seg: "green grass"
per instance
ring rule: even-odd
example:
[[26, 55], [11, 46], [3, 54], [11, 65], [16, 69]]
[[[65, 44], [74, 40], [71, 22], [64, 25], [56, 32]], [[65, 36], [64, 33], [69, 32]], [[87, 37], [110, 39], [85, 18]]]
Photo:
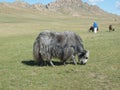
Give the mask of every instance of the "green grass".
[[[120, 88], [120, 54], [119, 56], [120, 50], [120, 31], [119, 22], [114, 22], [111, 18], [108, 22], [107, 20], [109, 19], [89, 18], [91, 19], [83, 18], [83, 19], [76, 17], [67, 17], [61, 16], [57, 17], [44, 15], [36, 15], [36, 17], [31, 15], [25, 16], [24, 13], [22, 17], [13, 16], [17, 18], [11, 18], [11, 16], [10, 15], [6, 16], [0, 16], [2, 19], [0, 22], [0, 90], [119, 90]], [[44, 29], [49, 29], [53, 31], [64, 31], [66, 30], [73, 31], [79, 34], [82, 38], [83, 39], [85, 48], [90, 51], [90, 58], [87, 64], [85, 65], [77, 65], [67, 64], [66, 66], [62, 65], [54, 67], [54, 68], [49, 66], [39, 67], [41, 66], [34, 65], [33, 60], [32, 51], [33, 43], [36, 37], [41, 31], [46, 30]], [[92, 33], [89, 33], [87, 30], [94, 20], [98, 22], [100, 27], [100, 31], [96, 34]], [[116, 31], [114, 32], [107, 32], [108, 26], [111, 22], [115, 25]], [[7, 17], [7, 19], [5, 18], [3, 17]]]

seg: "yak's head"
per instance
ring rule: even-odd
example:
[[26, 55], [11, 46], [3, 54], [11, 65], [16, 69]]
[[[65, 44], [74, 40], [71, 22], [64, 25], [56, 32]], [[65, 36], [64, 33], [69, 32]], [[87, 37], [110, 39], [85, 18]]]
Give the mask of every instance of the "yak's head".
[[79, 62], [81, 65], [85, 65], [87, 63], [89, 56], [89, 51], [84, 50], [83, 52], [78, 53], [78, 58]]

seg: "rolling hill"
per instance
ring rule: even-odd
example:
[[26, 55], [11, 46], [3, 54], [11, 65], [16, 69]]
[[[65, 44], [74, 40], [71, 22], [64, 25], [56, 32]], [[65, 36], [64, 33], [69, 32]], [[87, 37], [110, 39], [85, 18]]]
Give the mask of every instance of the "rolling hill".
[[91, 5], [90, 5], [87, 3], [82, 2], [82, 0], [56, 0], [56, 1], [49, 3], [46, 5], [41, 4], [37, 3], [38, 4], [32, 4], [32, 5], [25, 2], [19, 1], [14, 2], [12, 3], [8, 3], [6, 2], [0, 3], [0, 13], [3, 14], [1, 13], [7, 14], [11, 14], [24, 13], [31, 14], [29, 13], [36, 14], [34, 13], [39, 14], [45, 14], [49, 15], [53, 14], [62, 15], [66, 15], [80, 17], [106, 17], [104, 18], [109, 17], [116, 18], [120, 16], [117, 16], [117, 15], [106, 12], [98, 7], [99, 6]]

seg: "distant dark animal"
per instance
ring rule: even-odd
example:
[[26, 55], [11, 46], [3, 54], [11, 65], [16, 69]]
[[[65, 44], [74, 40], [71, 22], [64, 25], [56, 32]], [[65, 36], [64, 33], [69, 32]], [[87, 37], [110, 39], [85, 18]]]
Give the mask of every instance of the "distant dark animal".
[[[89, 28], [89, 32], [92, 32], [90, 31], [94, 32], [94, 27], [92, 26]], [[99, 30], [97, 27], [97, 32]]]
[[68, 59], [72, 59], [74, 63], [74, 64], [78, 64], [77, 63], [75, 59], [75, 55], [78, 55], [78, 59], [80, 64], [86, 64], [87, 61], [89, 56], [89, 52], [85, 50], [83, 44], [82, 40], [78, 35], [73, 32], [67, 32], [69, 31], [63, 32], [58, 32], [44, 31], [39, 34], [35, 40], [33, 47], [33, 54], [34, 58], [38, 64], [42, 65], [49, 62], [53, 67], [54, 65], [52, 61], [52, 58], [57, 58], [61, 60], [61, 63], [62, 61], [65, 65], [65, 63]]
[[109, 33], [111, 31], [115, 31], [115, 30], [112, 25], [109, 25]]

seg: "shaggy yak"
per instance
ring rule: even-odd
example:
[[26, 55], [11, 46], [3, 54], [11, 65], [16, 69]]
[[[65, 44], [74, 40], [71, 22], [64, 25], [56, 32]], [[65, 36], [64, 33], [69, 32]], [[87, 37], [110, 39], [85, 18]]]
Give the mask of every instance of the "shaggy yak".
[[37, 37], [33, 45], [33, 54], [34, 58], [39, 65], [43, 65], [48, 63], [49, 62], [53, 67], [54, 65], [52, 61], [52, 58], [56, 58], [60, 59], [63, 64], [65, 64], [65, 63], [68, 59], [72, 59], [73, 63], [76, 64], [77, 64], [76, 59], [75, 61], [75, 57], [77, 54], [79, 63], [85, 65], [87, 61], [89, 56], [89, 52], [85, 50], [83, 44], [82, 40], [78, 35], [73, 32], [65, 31], [67, 32], [59, 32], [43, 31], [45, 32], [41, 32]]
[[109, 33], [111, 31], [115, 31], [115, 30], [112, 25], [109, 25]]
[[[92, 32], [90, 31], [94, 32], [94, 27], [92, 26], [89, 28], [89, 32]], [[97, 27], [97, 32], [99, 30]]]

